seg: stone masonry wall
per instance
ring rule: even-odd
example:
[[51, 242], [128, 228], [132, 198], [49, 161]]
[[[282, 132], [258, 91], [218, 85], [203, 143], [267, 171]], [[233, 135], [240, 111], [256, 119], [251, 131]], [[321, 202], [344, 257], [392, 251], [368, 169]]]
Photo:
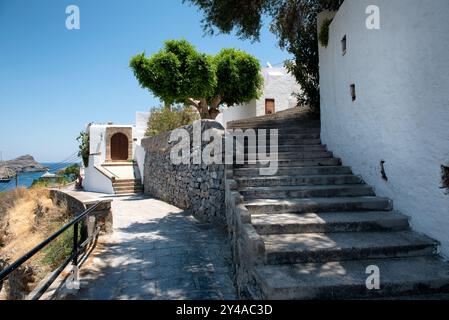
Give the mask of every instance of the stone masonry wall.
[[[170, 158], [171, 148], [180, 142], [178, 141], [169, 142], [171, 132], [168, 132], [157, 136], [144, 138], [141, 142], [146, 154], [145, 158], [144, 179], [144, 191], [148, 194], [169, 203], [182, 209], [190, 211], [194, 216], [204, 221], [219, 225], [225, 225], [225, 197], [224, 176], [225, 166], [222, 164], [214, 164], [210, 165], [202, 164], [185, 164], [177, 165], [173, 164]], [[202, 132], [208, 129], [213, 129], [219, 136], [224, 137], [224, 129], [220, 124], [214, 121], [202, 120], [200, 123]], [[199, 151], [194, 149], [193, 140], [193, 125], [182, 127], [189, 132], [191, 142], [190, 147], [191, 153]], [[201, 151], [209, 143], [203, 141], [201, 145]]]

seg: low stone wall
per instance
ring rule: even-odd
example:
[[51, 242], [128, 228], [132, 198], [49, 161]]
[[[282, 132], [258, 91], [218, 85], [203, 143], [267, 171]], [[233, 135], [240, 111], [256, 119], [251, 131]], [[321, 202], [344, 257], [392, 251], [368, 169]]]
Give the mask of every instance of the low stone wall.
[[[191, 211], [194, 216], [204, 221], [213, 223], [219, 225], [225, 225], [225, 197], [224, 174], [225, 166], [222, 164], [214, 164], [210, 165], [202, 164], [183, 164], [177, 165], [173, 164], [170, 158], [170, 154], [173, 146], [180, 142], [177, 141], [169, 142], [170, 132], [153, 137], [147, 137], [142, 140], [142, 145], [146, 151], [144, 173], [144, 187], [145, 193], [169, 203], [182, 209]], [[218, 136], [224, 137], [224, 129], [220, 124], [214, 121], [201, 120], [201, 132], [210, 129], [214, 130]], [[190, 141], [193, 142], [193, 125], [183, 127], [190, 134]], [[190, 146], [191, 154], [200, 151], [195, 149], [192, 142]], [[209, 143], [203, 141], [201, 145], [201, 151]]]
[[[89, 236], [99, 225], [101, 233], [110, 234], [113, 230], [113, 219], [111, 206], [112, 200], [102, 200], [103, 202], [100, 206], [95, 209], [89, 217], [84, 225], [86, 234], [84, 235]], [[53, 201], [57, 203], [65, 203], [70, 211], [73, 215], [80, 214], [97, 203], [97, 200], [93, 199], [83, 200], [77, 198], [66, 192], [58, 190], [50, 190], [50, 195]]]
[[241, 298], [248, 299], [264, 299], [260, 289], [256, 284], [253, 274], [253, 270], [256, 265], [263, 264], [265, 252], [265, 247], [264, 242], [251, 223], [251, 215], [243, 203], [244, 197], [238, 192], [237, 183], [233, 178], [233, 171], [232, 166], [229, 166], [226, 171], [225, 187], [226, 195], [226, 224], [230, 238], [234, 270], [234, 280], [238, 294]]

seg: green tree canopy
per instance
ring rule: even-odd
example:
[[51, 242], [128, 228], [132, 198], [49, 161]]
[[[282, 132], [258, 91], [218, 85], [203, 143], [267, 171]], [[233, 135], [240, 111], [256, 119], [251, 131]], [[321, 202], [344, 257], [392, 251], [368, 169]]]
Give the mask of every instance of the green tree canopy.
[[130, 65], [141, 87], [148, 89], [168, 106], [178, 103], [194, 106], [199, 111], [201, 118], [206, 119], [214, 118], [218, 113], [218, 107], [222, 104], [233, 105], [249, 101], [260, 96], [263, 80], [260, 74], [260, 64], [256, 58], [242, 51], [235, 49], [224, 49], [215, 56], [197, 52], [194, 46], [185, 40], [170, 40], [165, 42], [164, 48], [149, 58], [145, 57], [145, 53], [134, 56], [131, 60]]
[[280, 47], [285, 49], [294, 55], [294, 59], [286, 64], [287, 69], [295, 76], [303, 91], [298, 97], [301, 104], [307, 104], [317, 111], [319, 110], [319, 79], [317, 25], [317, 14], [326, 9], [337, 10], [344, 0], [182, 0], [198, 6], [203, 11], [204, 17], [202, 21], [204, 29], [211, 35], [217, 32], [228, 33], [235, 31], [240, 38], [244, 39], [259, 40], [260, 32], [264, 16], [271, 18], [270, 30], [278, 37]]

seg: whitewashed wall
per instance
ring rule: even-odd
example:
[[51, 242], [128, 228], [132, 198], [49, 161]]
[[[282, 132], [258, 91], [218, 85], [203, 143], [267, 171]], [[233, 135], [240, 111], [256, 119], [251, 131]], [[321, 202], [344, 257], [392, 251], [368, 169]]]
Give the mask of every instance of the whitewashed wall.
[[263, 93], [259, 99], [251, 101], [242, 105], [225, 108], [216, 120], [222, 124], [225, 128], [228, 122], [238, 120], [262, 116], [265, 116], [265, 99], [275, 99], [275, 104], [276, 112], [283, 111], [296, 106], [297, 104], [297, 99], [294, 95], [294, 93], [299, 93], [301, 89], [292, 75], [288, 73], [285, 68], [265, 68], [261, 70], [261, 72], [264, 79], [264, 84]]
[[262, 68], [262, 74], [264, 78], [264, 87], [263, 94], [256, 102], [257, 117], [265, 115], [265, 99], [274, 99], [276, 112], [283, 111], [295, 107], [297, 104], [297, 98], [292, 94], [299, 93], [301, 89], [296, 80], [291, 74], [289, 74], [285, 68]]
[[256, 117], [257, 115], [257, 110], [256, 101], [254, 100], [249, 103], [245, 105], [236, 106], [230, 107], [225, 107], [216, 120], [220, 123], [226, 128], [226, 124], [231, 121]]
[[135, 141], [134, 150], [134, 159], [137, 163], [140, 173], [140, 177], [143, 183], [144, 171], [145, 151], [141, 144], [141, 142], [144, 137], [148, 127], [148, 121], [151, 113], [147, 112], [136, 112], [136, 122], [133, 136], [138, 140]]
[[90, 147], [89, 166], [85, 170], [85, 176], [83, 182], [84, 191], [97, 192], [110, 194], [114, 194], [112, 183], [110, 179], [97, 170], [96, 166], [100, 167], [105, 162], [106, 152], [106, 143], [105, 138], [107, 125], [100, 125], [94, 124], [88, 127], [90, 140]]
[[[395, 208], [410, 216], [413, 228], [442, 242], [442, 254], [449, 258], [449, 198], [440, 187], [441, 179], [441, 164], [449, 165], [449, 0], [346, 0], [336, 15], [330, 27], [330, 39], [328, 48], [320, 47], [322, 140], [345, 164], [353, 167], [355, 173], [362, 175], [367, 182], [375, 187], [378, 195], [390, 197], [394, 200]], [[376, 5], [380, 8], [381, 30], [368, 30], [365, 26], [366, 15], [365, 11], [368, 5]], [[385, 160], [388, 182], [381, 179], [380, 160]], [[352, 83], [356, 84], [357, 100], [352, 102], [349, 88]], [[341, 39], [347, 34], [347, 54], [343, 56], [341, 50]]]

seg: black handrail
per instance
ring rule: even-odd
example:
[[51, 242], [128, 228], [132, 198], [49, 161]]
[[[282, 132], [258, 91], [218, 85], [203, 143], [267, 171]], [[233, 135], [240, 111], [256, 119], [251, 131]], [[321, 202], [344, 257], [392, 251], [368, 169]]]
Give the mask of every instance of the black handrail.
[[[79, 222], [93, 212], [97, 207], [105, 201], [98, 201], [88, 209], [66, 224], [56, 232], [13, 263], [0, 272], [0, 284], [13, 272], [19, 267], [35, 255], [72, 226], [74, 227], [73, 240], [73, 248], [70, 257], [59, 267], [55, 271], [50, 279], [43, 286], [44, 290], [41, 289], [37, 296], [37, 300], [54, 281], [71, 260], [74, 266], [78, 265], [78, 255], [80, 247], [78, 244], [78, 228]], [[85, 243], [90, 240], [88, 238]], [[89, 238], [95, 235], [95, 233], [90, 237]]]

